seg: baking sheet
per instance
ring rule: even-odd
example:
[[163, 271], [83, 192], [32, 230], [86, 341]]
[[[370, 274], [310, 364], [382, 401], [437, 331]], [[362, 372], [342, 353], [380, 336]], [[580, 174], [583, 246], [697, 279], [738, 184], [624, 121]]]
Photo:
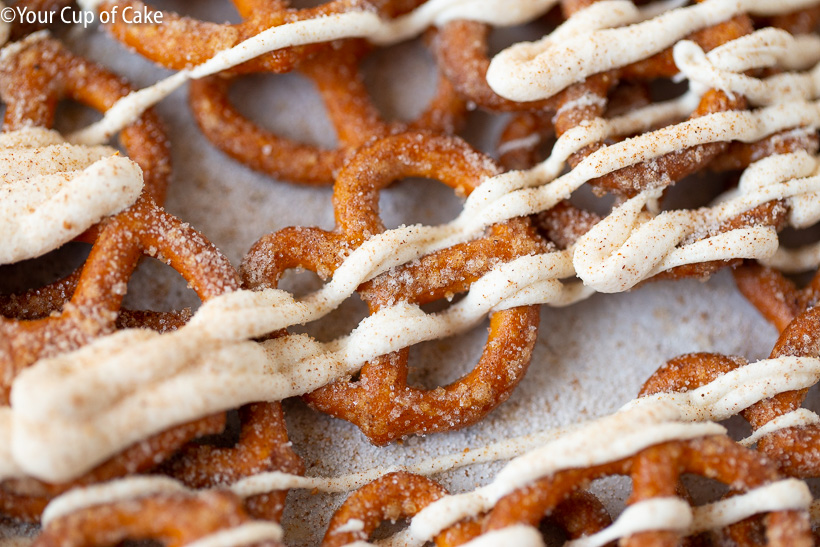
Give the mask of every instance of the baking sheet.
[[[643, 381], [669, 358], [692, 351], [713, 351], [756, 359], [767, 356], [777, 334], [738, 293], [728, 272], [722, 271], [708, 281], [655, 282], [627, 294], [596, 296], [566, 309], [543, 308], [541, 328], [528, 375], [509, 400], [478, 425], [459, 432], [414, 437], [386, 447], [374, 447], [350, 424], [313, 412], [298, 400], [285, 402], [289, 432], [296, 451], [303, 457], [308, 475], [334, 476], [385, 465], [405, 464], [481, 446], [505, 438], [562, 426], [609, 414], [634, 397]], [[333, 229], [331, 188], [302, 187], [274, 181], [231, 160], [209, 144], [195, 126], [187, 107], [186, 88], [173, 94], [157, 107], [169, 130], [173, 148], [174, 175], [165, 208], [202, 231], [237, 265], [254, 241], [265, 234], [293, 224]], [[242, 111], [264, 126], [285, 135], [333, 147], [333, 132], [311, 83], [296, 74], [245, 77], [233, 90]], [[386, 116], [409, 118], [422, 109], [434, 86], [435, 74], [430, 57], [421, 43], [413, 42], [381, 51], [366, 63], [369, 84]], [[462, 204], [445, 185], [427, 180], [406, 180], [382, 193], [382, 214], [388, 228], [407, 223], [437, 224], [453, 219]], [[430, 387], [451, 381], [470, 369], [481, 353], [486, 334], [486, 324], [460, 337], [423, 344], [411, 351], [412, 379]], [[170, 73], [127, 51], [98, 28], [61, 34], [73, 51], [98, 61], [128, 78], [136, 86], [144, 88]], [[145, 260], [130, 283], [126, 306], [170, 310], [199, 304], [196, 297], [174, 271], [155, 260]], [[295, 491], [290, 494], [284, 524], [288, 545], [317, 545], [333, 511], [346, 496]], [[355, 296], [338, 310], [307, 330], [325, 341], [348, 332], [367, 312]], [[22, 277], [30, 280], [32, 270], [47, 278], [56, 275], [67, 254], [83, 254], [81, 245], [27, 265], [0, 269], [3, 285], [13, 285]], [[157, 6], [215, 21], [238, 20], [228, 2], [216, 0], [189, 2], [178, 1], [153, 2]], [[489, 481], [504, 463], [461, 468], [435, 477], [453, 492], [466, 491]], [[503, 119], [475, 112], [463, 135], [474, 145], [489, 151]], [[612, 479], [596, 483], [594, 489], [614, 514], [622, 509], [628, 483]], [[319, 286], [315, 275], [289, 274], [282, 285], [301, 295]], [[68, 130], [97, 118], [82, 108], [65, 108], [60, 128]], [[733, 429], [737, 438], [744, 436], [744, 425], [737, 421]], [[510, 40], [514, 30], [500, 40]]]

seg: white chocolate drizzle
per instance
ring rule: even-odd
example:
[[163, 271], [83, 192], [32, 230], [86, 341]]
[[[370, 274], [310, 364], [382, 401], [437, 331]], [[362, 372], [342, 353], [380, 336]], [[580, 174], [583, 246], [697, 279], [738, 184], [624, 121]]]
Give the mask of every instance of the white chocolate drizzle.
[[114, 149], [104, 146], [83, 146], [66, 144], [57, 132], [31, 127], [0, 135], [0, 256], [0, 265], [40, 256], [71, 240], [105, 217], [118, 212], [130, 205], [138, 198], [143, 186], [142, 171], [136, 163], [118, 155]]
[[[572, 18], [555, 32], [536, 42], [515, 44], [501, 52], [492, 60], [487, 75], [487, 81], [496, 93], [511, 100], [520, 101], [536, 100], [552, 96], [568, 86], [594, 74], [621, 67], [650, 57], [671, 46], [691, 33], [724, 21], [740, 13], [768, 15], [793, 11], [816, 4], [814, 0], [792, 0], [775, 3], [765, 0], [710, 0], [666, 12], [647, 20], [632, 3], [620, 0], [610, 0], [597, 3], [583, 11], [596, 10], [595, 16], [583, 17], [583, 12], [579, 13], [585, 24], [576, 24]], [[615, 11], [623, 14], [617, 19], [599, 17], [603, 11]]]

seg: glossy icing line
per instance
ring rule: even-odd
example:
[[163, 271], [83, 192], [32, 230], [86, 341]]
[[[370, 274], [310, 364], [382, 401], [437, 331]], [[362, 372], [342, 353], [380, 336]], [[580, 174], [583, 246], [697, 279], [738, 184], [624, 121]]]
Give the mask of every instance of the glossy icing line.
[[143, 186], [142, 172], [137, 164], [124, 157], [119, 156], [116, 150], [105, 146], [83, 146], [66, 144], [56, 131], [33, 128], [26, 128], [0, 135], [0, 264], [7, 264], [40, 256], [71, 240], [105, 217], [118, 212], [130, 205], [138, 198]]
[[[586, 10], [617, 11], [623, 15], [617, 19], [605, 19], [596, 12], [594, 16], [586, 17], [583, 25], [573, 22], [574, 17], [551, 34], [536, 42], [515, 44], [496, 55], [491, 62], [487, 74], [487, 80], [491, 88], [502, 97], [517, 101], [529, 101], [550, 97], [572, 84], [582, 81], [588, 76], [630, 64], [647, 58], [671, 46], [693, 32], [719, 23], [741, 13], [764, 15], [790, 12], [817, 4], [816, 0], [792, 0], [774, 3], [767, 0], [710, 0], [669, 11], [645, 21], [638, 7], [621, 0], [609, 0], [597, 3]], [[568, 25], [573, 25], [571, 30], [564, 29]]]

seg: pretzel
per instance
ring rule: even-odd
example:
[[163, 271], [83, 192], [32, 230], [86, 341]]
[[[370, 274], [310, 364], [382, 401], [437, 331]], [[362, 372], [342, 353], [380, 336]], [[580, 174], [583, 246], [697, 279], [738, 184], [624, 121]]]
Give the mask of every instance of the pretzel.
[[276, 179], [305, 184], [331, 184], [337, 171], [356, 149], [372, 139], [412, 129], [423, 129], [453, 133], [463, 120], [465, 112], [464, 102], [458, 98], [448, 80], [440, 76], [437, 92], [427, 110], [411, 123], [384, 122], [372, 102], [359, 69], [359, 63], [371, 48], [364, 40], [347, 40], [328, 50], [318, 57], [302, 61], [297, 68], [314, 82], [323, 100], [327, 112], [335, 128], [339, 142], [338, 148], [330, 150], [284, 138], [262, 128], [246, 118], [230, 104], [228, 91], [236, 76], [217, 75], [191, 82], [189, 101], [195, 120], [206, 136], [214, 145], [233, 158]]
[[[231, 484], [242, 478], [269, 471], [278, 471], [294, 474], [303, 474], [302, 462], [290, 447], [280, 403], [257, 403], [242, 407], [239, 411], [241, 426], [238, 443], [233, 447], [218, 447], [201, 444], [191, 444], [182, 449], [175, 457], [163, 466], [166, 472], [191, 487], [199, 489]], [[252, 496], [245, 500], [245, 508], [252, 517], [280, 522], [284, 507], [287, 490]]]
[[[358, 541], [367, 541], [379, 525], [386, 520], [396, 521], [402, 518], [411, 518], [426, 506], [442, 497], [447, 491], [437, 483], [423, 476], [401, 471], [386, 474], [362, 487], [350, 495], [334, 514], [329, 524], [322, 543], [322, 547], [340, 547]], [[597, 498], [587, 492], [581, 491], [570, 495], [549, 518], [566, 532], [573, 539], [597, 532], [612, 523], [606, 510]], [[467, 519], [439, 534], [436, 540], [437, 547], [448, 547], [461, 545], [481, 534], [481, 519]], [[344, 526], [354, 519], [363, 523], [359, 529], [345, 531]]]
[[[139, 24], [128, 24], [123, 17], [113, 18], [108, 28], [114, 37], [147, 58], [165, 67], [177, 70], [203, 63], [220, 51], [234, 46], [268, 28], [284, 24], [363, 8], [367, 4], [360, 0], [333, 0], [313, 8], [297, 9], [291, 8], [286, 0], [233, 0], [233, 4], [244, 21], [235, 25], [206, 22], [165, 11], [157, 11], [139, 0], [110, 0], [100, 3], [98, 11], [109, 11], [116, 7], [120, 13], [129, 8], [137, 12], [148, 11], [155, 21], [157, 12], [161, 14], [161, 23], [148, 22]], [[326, 49], [326, 44], [311, 44], [277, 50], [244, 63], [233, 69], [234, 73], [268, 71], [280, 73], [291, 71], [299, 61]]]
[[[363, 366], [357, 381], [340, 380], [304, 396], [310, 406], [355, 423], [374, 444], [383, 444], [409, 434], [448, 430], [471, 425], [505, 400], [523, 375], [534, 343], [534, 330], [538, 322], [537, 306], [528, 306], [495, 313], [491, 318], [489, 339], [483, 357], [473, 372], [448, 386], [429, 391], [406, 386], [408, 349], [382, 357]], [[249, 288], [273, 287], [288, 268], [303, 267], [328, 278], [340, 264], [342, 252], [355, 248], [384, 229], [378, 214], [378, 192], [398, 178], [409, 176], [436, 178], [466, 195], [485, 177], [497, 173], [497, 168], [458, 139], [422, 133], [406, 133], [381, 139], [360, 149], [340, 172], [334, 190], [334, 207], [338, 227], [335, 232], [291, 227], [265, 237], [256, 243], [243, 262], [242, 276]], [[490, 227], [488, 236], [423, 257], [417, 264], [401, 267], [359, 287], [372, 313], [398, 299], [420, 304], [467, 290], [470, 284], [495, 264], [547, 249], [522, 219]]]
[[732, 270], [734, 278], [740, 291], [753, 306], [770, 322], [781, 332], [800, 314], [810, 308], [815, 306], [820, 298], [820, 273], [816, 273], [809, 283], [803, 289], [798, 289], [794, 281], [789, 279], [776, 269], [750, 261], [745, 261], [742, 265]]
[[[167, 145], [158, 120], [150, 112], [122, 133], [122, 141], [132, 159], [144, 167], [145, 191], [133, 206], [102, 223], [88, 259], [83, 267], [70, 300], [65, 303], [60, 313], [32, 320], [0, 319], [0, 329], [5, 341], [0, 359], [3, 369], [2, 398], [7, 401], [11, 381], [20, 370], [40, 358], [78, 347], [94, 338], [112, 331], [128, 279], [142, 254], [152, 254], [165, 260], [181, 273], [203, 300], [238, 287], [236, 272], [224, 256], [198, 232], [162, 210], [155, 202], [164, 198], [169, 168]], [[69, 97], [102, 111], [131, 90], [126, 83], [97, 66], [69, 53], [55, 39], [43, 38], [23, 45], [16, 55], [8, 56], [0, 69], [0, 93], [7, 106], [4, 127], [9, 130], [31, 125], [48, 127], [52, 124], [57, 103], [63, 97]], [[40, 101], [31, 101], [32, 96], [41, 97]]]
[[[647, 381], [640, 392], [641, 396], [659, 392], [683, 391], [699, 387], [730, 371], [748, 364], [744, 359], [712, 354], [689, 354], [674, 359], [657, 371]], [[788, 427], [766, 434], [758, 442], [758, 449], [777, 465], [782, 472], [788, 475], [800, 477], [820, 476], [820, 459], [814, 448], [820, 438], [820, 426], [816, 425]], [[820, 329], [820, 308], [811, 308], [797, 316], [783, 331], [770, 354], [771, 359], [782, 356], [816, 356], [820, 351], [818, 336]], [[753, 405], [740, 413], [756, 431], [776, 418], [801, 407], [807, 393], [807, 389], [781, 393]]]
[[[560, 528], [566, 535], [568, 539], [576, 539], [599, 532], [612, 524], [612, 520], [608, 512], [601, 502], [595, 496], [584, 490], [579, 490], [568, 495], [548, 516], [546, 520]], [[439, 535], [436, 539], [436, 547], [455, 547], [477, 538], [482, 534], [487, 515], [465, 520], [451, 527]]]
[[[144, 168], [145, 192], [132, 207], [109, 219], [86, 235], [97, 238], [83, 268], [48, 287], [5, 299], [4, 312], [14, 312], [19, 319], [0, 319], [2, 336], [3, 398], [7, 401], [11, 381], [20, 370], [40, 358], [79, 346], [113, 330], [124, 290], [117, 288], [125, 285], [142, 254], [158, 254], [178, 269], [202, 298], [206, 299], [238, 286], [235, 271], [225, 258], [197, 232], [161, 209], [153, 199], [163, 199], [169, 173], [168, 150], [161, 123], [150, 111], [121, 134], [122, 141], [132, 158]], [[131, 89], [126, 83], [103, 69], [69, 53], [55, 39], [43, 38], [24, 45], [16, 55], [5, 58], [1, 71], [0, 92], [6, 104], [5, 129], [9, 130], [28, 125], [50, 126], [57, 103], [64, 95], [103, 111]], [[178, 426], [135, 445], [76, 480], [66, 484], [50, 485], [31, 480], [5, 482], [0, 493], [3, 512], [28, 520], [37, 520], [48, 500], [69, 488], [150, 469], [193, 438], [219, 431], [224, 425], [224, 415], [216, 415]], [[177, 321], [186, 314], [125, 313], [133, 322]], [[30, 101], [34, 93], [42, 101]]]
[[555, 99], [519, 102], [506, 99], [496, 94], [486, 82], [486, 75], [489, 64], [487, 39], [491, 29], [490, 25], [474, 21], [464, 20], [454, 20], [443, 25], [433, 40], [433, 50], [446, 78], [450, 80], [457, 91], [463, 99], [486, 110], [494, 112], [541, 110], [555, 114]]
[[[338, 510], [334, 513], [322, 542], [322, 547], [340, 547], [356, 541], [367, 541], [380, 523], [388, 519], [394, 521], [413, 516], [432, 502], [437, 500], [447, 493], [439, 484], [425, 477], [405, 472], [393, 472], [385, 475], [353, 492]], [[359, 519], [363, 524], [360, 530], [344, 532], [343, 527], [352, 519]]]
[[74, 488], [107, 481], [130, 474], [146, 472], [156, 467], [158, 462], [165, 460], [176, 452], [179, 448], [195, 438], [220, 432], [225, 426], [225, 413], [219, 413], [208, 417], [177, 426], [153, 436], [132, 446], [80, 477], [67, 483], [51, 484], [29, 478], [8, 480], [0, 484], [0, 512], [20, 520], [31, 522], [37, 522], [48, 504], [54, 497]]
[[[176, 547], [186, 545], [216, 533], [237, 528], [252, 521], [242, 508], [242, 500], [232, 493], [223, 491], [209, 491], [195, 494], [185, 492], [163, 493], [87, 507], [56, 518], [48, 524], [32, 545], [39, 547], [85, 547], [113, 545], [129, 539], [154, 540], [166, 547]], [[258, 547], [281, 547], [281, 542], [268, 540], [249, 544]]]
[[[489, 513], [484, 530], [495, 530], [519, 523], [537, 526], [543, 515], [547, 514], [571, 493], [600, 478], [613, 475], [629, 475], [632, 479], [632, 493], [628, 501], [629, 505], [659, 497], [676, 496], [678, 479], [683, 473], [691, 473], [715, 479], [742, 491], [753, 489], [778, 479], [779, 475], [773, 466], [754, 451], [744, 448], [724, 436], [710, 436], [684, 441], [672, 441], [651, 446], [633, 456], [616, 461], [583, 468], [559, 471], [515, 491], [501, 499]], [[810, 545], [810, 532], [807, 520], [796, 511], [778, 511], [766, 515], [768, 545]], [[629, 546], [644, 545], [677, 545], [679, 539], [678, 534], [671, 531], [648, 531], [634, 534], [621, 540], [621, 545]]]

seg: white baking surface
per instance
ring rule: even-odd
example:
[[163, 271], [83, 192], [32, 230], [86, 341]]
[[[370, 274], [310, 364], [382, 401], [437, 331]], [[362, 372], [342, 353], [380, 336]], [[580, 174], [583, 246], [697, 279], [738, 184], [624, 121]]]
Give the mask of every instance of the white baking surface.
[[[625, 295], [599, 295], [567, 309], [543, 308], [541, 328], [529, 372], [510, 400], [476, 426], [457, 432], [412, 438], [386, 447], [373, 447], [352, 425], [314, 412], [298, 401], [285, 402], [289, 431], [295, 449], [304, 459], [308, 475], [332, 476], [383, 465], [405, 463], [485, 445], [500, 439], [574, 423], [610, 413], [635, 396], [643, 381], [668, 359], [691, 351], [714, 351], [757, 359], [767, 356], [777, 334], [739, 294], [726, 270], [707, 281], [653, 282]], [[199, 229], [221, 249], [236, 266], [256, 238], [289, 225], [313, 225], [332, 229], [331, 188], [301, 187], [274, 181], [234, 162], [210, 145], [197, 129], [187, 108], [186, 90], [178, 91], [157, 107], [172, 136], [174, 173], [166, 208]], [[332, 146], [332, 132], [309, 81], [296, 75], [248, 77], [234, 88], [243, 110], [265, 126], [287, 135]], [[386, 113], [407, 116], [422, 109], [435, 81], [428, 55], [420, 44], [408, 44], [378, 53], [368, 64], [368, 80], [379, 96], [378, 104]], [[404, 223], [439, 223], [455, 218], [461, 203], [447, 187], [435, 182], [414, 180], [401, 182], [382, 194], [382, 213], [389, 228]], [[480, 354], [486, 334], [486, 324], [463, 337], [424, 344], [411, 353], [414, 378], [430, 386], [453, 380], [470, 368]], [[97, 28], [64, 35], [73, 51], [103, 63], [141, 88], [169, 73], [129, 52]], [[197, 305], [196, 297], [170, 268], [148, 259], [129, 284], [128, 306], [166, 309]], [[297, 491], [290, 494], [284, 523], [288, 545], [317, 545], [332, 513], [345, 497]], [[309, 330], [326, 340], [347, 332], [365, 313], [362, 303], [353, 300]], [[227, 0], [188, 2], [177, 0], [153, 4], [215, 21], [237, 20]], [[463, 491], [488, 482], [502, 463], [462, 468], [437, 477], [451, 492]], [[488, 149], [496, 139], [498, 123], [485, 114], [475, 113], [464, 135], [472, 144]], [[596, 483], [594, 490], [615, 513], [624, 505], [626, 481], [609, 480]], [[287, 288], [303, 293], [317, 286], [317, 278], [303, 273], [286, 278]], [[74, 127], [95, 118], [86, 112], [69, 109], [62, 127]], [[54, 264], [64, 259], [64, 252], [37, 262], [33, 269], [53, 275]], [[30, 266], [0, 269], [0, 279], [8, 283]]]

